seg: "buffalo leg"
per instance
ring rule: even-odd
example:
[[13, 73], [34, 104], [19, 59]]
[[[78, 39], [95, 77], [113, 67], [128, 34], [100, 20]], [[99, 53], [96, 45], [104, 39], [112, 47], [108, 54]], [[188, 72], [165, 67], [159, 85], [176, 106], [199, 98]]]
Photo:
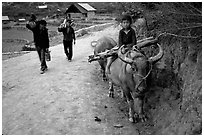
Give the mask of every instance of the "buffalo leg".
[[135, 113], [133, 108], [134, 104], [133, 100], [127, 100], [129, 108], [129, 121], [133, 123], [135, 122], [134, 116], [134, 112]]
[[126, 97], [124, 92], [123, 91], [122, 89], [121, 91], [121, 98], [125, 101], [126, 101]]
[[135, 114], [135, 118], [137, 118], [143, 122], [144, 122], [148, 119], [147, 118], [144, 113], [143, 109], [143, 105], [144, 101], [143, 103], [143, 97], [137, 97], [135, 98], [134, 99], [134, 110], [136, 113]]
[[102, 72], [103, 81], [107, 81], [108, 80], [106, 76], [105, 69], [104, 67], [101, 67], [101, 74]]
[[114, 91], [113, 84], [110, 80], [109, 82], [109, 97], [114, 98]]
[[108, 80], [106, 76], [104, 64], [104, 61], [99, 61], [99, 62], [101, 69], [103, 80], [103, 81], [107, 81]]
[[132, 97], [128, 88], [124, 88], [123, 86], [123, 92], [127, 100], [128, 105], [129, 109], [129, 121], [133, 123], [135, 122], [134, 113], [135, 115], [134, 106], [134, 102]]
[[102, 68], [103, 80], [103, 81], [107, 81], [108, 80], [106, 76], [105, 70], [103, 69]]

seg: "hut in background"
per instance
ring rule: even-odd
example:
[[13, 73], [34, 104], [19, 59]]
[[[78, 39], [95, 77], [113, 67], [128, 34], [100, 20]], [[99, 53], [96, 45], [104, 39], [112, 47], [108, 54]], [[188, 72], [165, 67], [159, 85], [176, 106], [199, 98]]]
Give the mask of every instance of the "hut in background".
[[87, 3], [79, 3], [75, 4], [70, 5], [70, 7], [66, 10], [66, 14], [71, 18], [76, 18], [89, 19], [94, 17], [96, 12], [96, 9], [91, 6]]

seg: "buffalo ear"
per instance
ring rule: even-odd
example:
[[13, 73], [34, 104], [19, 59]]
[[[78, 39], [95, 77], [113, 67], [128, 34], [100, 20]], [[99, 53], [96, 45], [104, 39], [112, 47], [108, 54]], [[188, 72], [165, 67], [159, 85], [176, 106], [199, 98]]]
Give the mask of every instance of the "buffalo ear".
[[126, 69], [127, 73], [132, 73], [133, 69], [132, 71], [132, 68], [130, 64], [126, 66]]
[[159, 48], [159, 53], [156, 55], [152, 57], [148, 58], [148, 61], [153, 64], [157, 62], [163, 57], [164, 53], [164, 52], [160, 44], [157, 44], [157, 45]]

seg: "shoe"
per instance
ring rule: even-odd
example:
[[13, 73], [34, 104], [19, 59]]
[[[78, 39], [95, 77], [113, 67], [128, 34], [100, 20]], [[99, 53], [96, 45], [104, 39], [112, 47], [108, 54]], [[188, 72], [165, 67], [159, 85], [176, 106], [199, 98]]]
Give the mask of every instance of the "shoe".
[[70, 61], [72, 60], [68, 59], [69, 62], [72, 62]]
[[41, 70], [40, 73], [40, 74], [44, 74], [45, 72], [45, 70]]

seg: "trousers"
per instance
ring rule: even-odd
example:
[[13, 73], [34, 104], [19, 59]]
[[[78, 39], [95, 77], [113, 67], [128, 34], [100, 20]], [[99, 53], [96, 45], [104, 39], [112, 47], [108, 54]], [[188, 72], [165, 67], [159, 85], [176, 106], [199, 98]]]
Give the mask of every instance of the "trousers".
[[64, 50], [65, 53], [69, 61], [70, 59], [71, 61], [73, 54], [73, 50], [72, 41], [67, 41], [63, 40]]
[[45, 55], [46, 49], [44, 48], [42, 48], [38, 46], [36, 46], [36, 49], [39, 56], [39, 59], [41, 63], [41, 70], [44, 71], [47, 67], [46, 60], [45, 59]]

